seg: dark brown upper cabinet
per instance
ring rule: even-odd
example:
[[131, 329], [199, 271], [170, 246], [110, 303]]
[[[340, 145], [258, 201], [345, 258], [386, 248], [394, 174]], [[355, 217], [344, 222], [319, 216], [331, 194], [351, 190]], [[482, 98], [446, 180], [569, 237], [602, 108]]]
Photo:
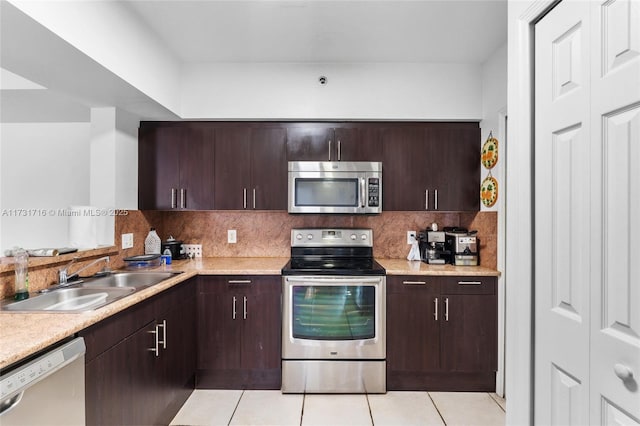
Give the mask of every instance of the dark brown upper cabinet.
[[212, 130], [204, 128], [193, 128], [179, 123], [164, 126], [151, 123], [141, 123], [139, 134], [138, 204], [140, 210], [207, 210], [214, 209], [212, 188], [214, 176], [214, 145]]
[[363, 123], [290, 123], [287, 127], [287, 161], [382, 161], [382, 148], [381, 141], [377, 132], [373, 131], [371, 127]]
[[477, 123], [402, 123], [383, 126], [380, 131], [383, 147], [383, 175], [384, 189], [383, 206], [385, 211], [478, 211], [480, 207], [479, 195], [480, 173], [480, 130]]
[[216, 161], [215, 165], [214, 202], [216, 209], [225, 210], [286, 210], [287, 203], [286, 129], [279, 127], [242, 125], [219, 126], [215, 130], [216, 137], [215, 150]]

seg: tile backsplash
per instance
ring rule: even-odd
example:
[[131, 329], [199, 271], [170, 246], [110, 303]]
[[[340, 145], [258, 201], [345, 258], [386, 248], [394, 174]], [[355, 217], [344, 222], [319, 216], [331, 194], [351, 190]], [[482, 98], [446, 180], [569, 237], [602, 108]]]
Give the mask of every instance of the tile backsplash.
[[[385, 212], [379, 215], [294, 215], [278, 211], [193, 211], [171, 212], [129, 210], [127, 215], [116, 216], [114, 246], [106, 253], [97, 253], [78, 262], [77, 267], [105, 254], [110, 254], [112, 269], [124, 267], [123, 258], [144, 253], [144, 240], [150, 228], [154, 226], [163, 241], [170, 236], [189, 244], [202, 244], [203, 257], [290, 257], [290, 232], [292, 228], [313, 227], [373, 228], [374, 240], [374, 255], [379, 258], [406, 258], [410, 248], [406, 241], [406, 231], [413, 230], [418, 231], [426, 228], [434, 221], [441, 228], [447, 226], [459, 226], [477, 230], [480, 241], [480, 260], [482, 266], [497, 268], [497, 212], [459, 213]], [[56, 280], [57, 270], [71, 259], [67, 254], [58, 261], [54, 259], [46, 264], [30, 261], [29, 269], [30, 291], [37, 291], [50, 285]], [[0, 269], [0, 296], [6, 297], [14, 293], [14, 271], [7, 264]], [[134, 247], [120, 250], [122, 233], [134, 233]], [[227, 244], [227, 229], [237, 231], [237, 244]], [[2, 258], [3, 264], [10, 262], [10, 258]]]

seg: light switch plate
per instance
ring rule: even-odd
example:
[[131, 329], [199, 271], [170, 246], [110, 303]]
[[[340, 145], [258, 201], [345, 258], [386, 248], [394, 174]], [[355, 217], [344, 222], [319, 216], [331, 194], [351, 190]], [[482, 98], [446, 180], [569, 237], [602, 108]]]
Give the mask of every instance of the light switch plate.
[[234, 244], [237, 243], [237, 235], [236, 230], [228, 230], [228, 243]]
[[134, 245], [134, 237], [133, 233], [127, 233], [121, 235], [121, 243], [122, 249], [132, 248]]

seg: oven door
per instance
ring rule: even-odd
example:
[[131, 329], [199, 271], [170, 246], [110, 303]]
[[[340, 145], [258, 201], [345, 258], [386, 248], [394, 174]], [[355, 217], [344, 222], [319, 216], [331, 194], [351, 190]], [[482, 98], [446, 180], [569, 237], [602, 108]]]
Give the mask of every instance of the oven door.
[[386, 354], [385, 317], [386, 301], [385, 276], [354, 277], [350, 276], [285, 276], [283, 280], [283, 338], [282, 347], [283, 359], [385, 359]]

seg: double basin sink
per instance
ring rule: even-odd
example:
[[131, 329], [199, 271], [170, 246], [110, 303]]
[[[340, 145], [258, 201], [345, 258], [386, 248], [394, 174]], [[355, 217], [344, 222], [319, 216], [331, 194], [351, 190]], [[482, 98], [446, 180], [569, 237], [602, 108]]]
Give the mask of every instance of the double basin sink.
[[80, 312], [94, 310], [148, 287], [153, 286], [182, 272], [115, 272], [108, 275], [86, 279], [21, 301], [12, 302], [2, 306], [2, 310], [11, 311], [40, 311], [63, 312]]

